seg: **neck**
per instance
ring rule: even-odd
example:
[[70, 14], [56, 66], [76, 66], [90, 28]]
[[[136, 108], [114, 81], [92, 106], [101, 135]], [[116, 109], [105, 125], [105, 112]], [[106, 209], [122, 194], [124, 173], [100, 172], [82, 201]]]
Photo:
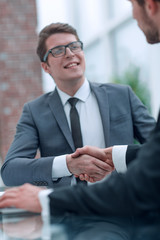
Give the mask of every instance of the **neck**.
[[60, 90], [71, 96], [74, 96], [75, 94], [82, 85], [84, 83], [85, 79], [86, 78], [81, 78], [83, 79], [79, 79], [74, 81], [66, 82], [66, 83], [65, 85], [63, 81], [63, 84], [59, 84], [59, 82], [57, 85]]

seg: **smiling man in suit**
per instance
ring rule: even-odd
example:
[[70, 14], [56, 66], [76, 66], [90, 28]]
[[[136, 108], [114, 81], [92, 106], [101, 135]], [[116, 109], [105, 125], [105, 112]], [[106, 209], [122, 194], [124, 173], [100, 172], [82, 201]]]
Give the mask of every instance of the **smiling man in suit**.
[[[53, 216], [62, 215], [66, 213], [73, 213], [79, 215], [88, 215], [92, 214], [101, 215], [111, 215], [115, 214], [122, 215], [139, 215], [151, 212], [160, 213], [160, 196], [159, 192], [160, 188], [160, 114], [159, 116], [157, 125], [148, 141], [142, 146], [135, 160], [130, 164], [126, 173], [124, 174], [117, 174], [110, 176], [110, 178], [101, 183], [93, 185], [88, 187], [79, 185], [79, 186], [68, 187], [54, 191], [50, 190], [42, 190], [37, 187], [28, 184], [8, 190], [5, 193], [1, 198], [0, 203], [0, 207], [14, 206], [36, 212], [41, 212], [43, 207], [43, 212], [45, 215], [48, 206], [43, 199], [45, 199], [49, 202], [50, 208], [50, 212]], [[130, 0], [133, 7], [133, 17], [138, 20], [138, 24], [144, 32], [149, 43], [155, 43], [160, 42], [160, 0]], [[98, 154], [100, 158], [105, 157], [105, 150], [97, 148], [94, 154]], [[92, 152], [95, 150], [93, 147]], [[49, 194], [48, 191], [52, 191]]]
[[[155, 127], [155, 121], [149, 114], [145, 107], [132, 91], [131, 87], [113, 84], [102, 84], [90, 83], [85, 77], [85, 59], [83, 49], [83, 44], [80, 40], [75, 29], [68, 24], [54, 23], [47, 26], [40, 32], [37, 53], [40, 59], [42, 68], [46, 72], [52, 76], [56, 84], [55, 90], [45, 94], [34, 100], [25, 104], [21, 117], [18, 123], [15, 138], [9, 150], [1, 170], [2, 178], [5, 184], [9, 186], [17, 186], [25, 183], [29, 183], [40, 186], [57, 187], [76, 184], [76, 178], [73, 176], [78, 176], [82, 173], [94, 177], [94, 182], [99, 181], [114, 170], [114, 164], [110, 161], [103, 161], [93, 157], [86, 156], [74, 158], [71, 155], [77, 147], [74, 143], [72, 136], [72, 130], [69, 113], [71, 107], [68, 100], [73, 97], [79, 99], [76, 105], [76, 108], [79, 114], [82, 137], [81, 147], [87, 145], [103, 148], [118, 144], [132, 144], [136, 138], [140, 143], [144, 143], [148, 137], [150, 132]], [[38, 148], [40, 152], [40, 157], [35, 159]], [[116, 163], [116, 170], [118, 171], [118, 163]]]

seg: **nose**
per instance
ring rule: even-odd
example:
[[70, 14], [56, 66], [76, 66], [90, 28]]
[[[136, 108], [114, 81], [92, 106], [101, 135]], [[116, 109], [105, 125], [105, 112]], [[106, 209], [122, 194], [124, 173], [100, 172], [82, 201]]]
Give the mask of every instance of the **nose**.
[[70, 47], [66, 47], [65, 56], [68, 57], [74, 56], [74, 53], [68, 48]]

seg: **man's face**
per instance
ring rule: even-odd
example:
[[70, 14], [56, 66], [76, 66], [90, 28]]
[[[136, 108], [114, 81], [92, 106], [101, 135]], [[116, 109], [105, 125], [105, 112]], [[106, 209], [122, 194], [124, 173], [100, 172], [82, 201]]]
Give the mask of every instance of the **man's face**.
[[[66, 83], [77, 81], [83, 82], [84, 80], [85, 65], [85, 61], [84, 52], [82, 51], [76, 52], [78, 53], [74, 53], [68, 48], [66, 48], [66, 54], [63, 56], [57, 58], [53, 57], [51, 53], [49, 54], [47, 59], [47, 63], [42, 63], [42, 66], [46, 72], [48, 72], [54, 79], [58, 87], [62, 86], [62, 87], [66, 85]], [[50, 36], [46, 41], [47, 52], [50, 49], [60, 45], [66, 45], [72, 42], [77, 41], [76, 37], [72, 34], [68, 33], [58, 33]]]
[[146, 4], [145, 2], [142, 6], [138, 4], [137, 0], [130, 0], [131, 4], [132, 2], [133, 12], [133, 18], [137, 20], [138, 25], [145, 35], [148, 42], [149, 43], [153, 44], [158, 42], [160, 41], [159, 36], [158, 28], [152, 18], [147, 14], [146, 8]]

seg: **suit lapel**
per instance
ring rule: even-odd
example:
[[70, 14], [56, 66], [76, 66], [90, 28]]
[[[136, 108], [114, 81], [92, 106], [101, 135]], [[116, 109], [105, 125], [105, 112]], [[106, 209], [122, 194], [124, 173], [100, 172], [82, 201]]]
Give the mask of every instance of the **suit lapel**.
[[74, 144], [72, 138], [72, 137], [68, 124], [66, 116], [60, 98], [56, 89], [50, 94], [48, 103], [53, 114], [58, 124], [66, 139], [71, 147], [74, 152], [75, 150]]
[[106, 87], [104, 89], [103, 85], [98, 84], [90, 83], [91, 89], [94, 93], [96, 97], [98, 104], [102, 121], [103, 128], [104, 132], [105, 144], [107, 148], [109, 146], [110, 128], [109, 113], [109, 109], [108, 96], [107, 92]]

